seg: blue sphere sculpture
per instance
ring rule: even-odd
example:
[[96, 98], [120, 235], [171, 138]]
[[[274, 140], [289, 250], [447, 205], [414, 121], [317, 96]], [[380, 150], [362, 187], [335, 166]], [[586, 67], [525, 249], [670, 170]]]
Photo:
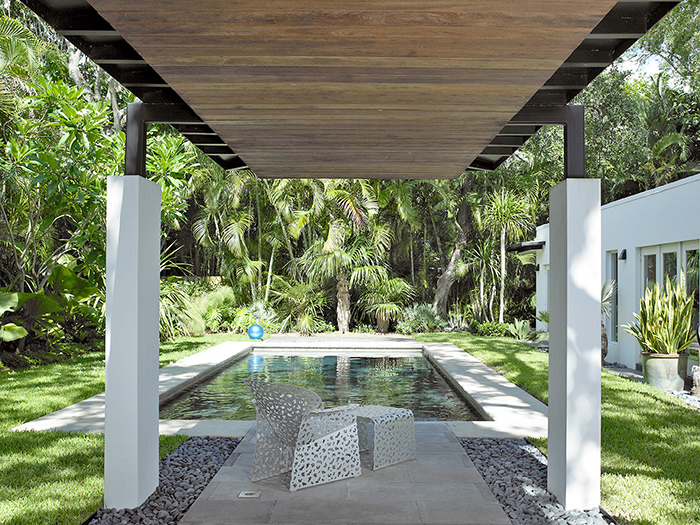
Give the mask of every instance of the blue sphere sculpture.
[[262, 327], [258, 324], [253, 324], [248, 328], [247, 333], [250, 339], [262, 339], [263, 335], [264, 332]]

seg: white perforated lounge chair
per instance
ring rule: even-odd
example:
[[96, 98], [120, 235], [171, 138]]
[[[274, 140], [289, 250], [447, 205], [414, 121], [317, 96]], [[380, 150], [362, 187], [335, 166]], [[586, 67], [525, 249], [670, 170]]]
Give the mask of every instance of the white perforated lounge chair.
[[357, 405], [352, 405], [324, 410], [322, 401], [316, 393], [301, 387], [251, 379], [243, 381], [252, 393], [257, 416], [256, 443], [252, 474], [252, 482], [291, 471], [290, 491], [361, 475], [356, 415]]

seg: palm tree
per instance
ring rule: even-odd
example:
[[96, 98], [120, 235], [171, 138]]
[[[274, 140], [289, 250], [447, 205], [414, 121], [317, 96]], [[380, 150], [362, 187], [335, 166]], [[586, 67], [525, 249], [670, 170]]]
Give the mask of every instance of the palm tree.
[[318, 285], [311, 282], [304, 283], [291, 279], [286, 280], [275, 275], [275, 288], [272, 292], [273, 297], [272, 302], [276, 305], [280, 322], [280, 331], [285, 331], [291, 328], [303, 335], [310, 335], [315, 331], [320, 320], [320, 312], [326, 301], [325, 295]]
[[493, 321], [493, 315], [491, 306], [495, 288], [494, 284], [496, 276], [498, 272], [497, 262], [495, 255], [494, 245], [489, 238], [476, 244], [467, 252], [465, 264], [467, 269], [473, 272], [479, 285], [479, 290], [478, 299], [476, 303], [478, 315], [480, 321]]
[[377, 273], [378, 280], [374, 280], [368, 283], [365, 291], [360, 300], [360, 305], [364, 307], [367, 312], [376, 317], [378, 333], [387, 333], [392, 320], [396, 321], [402, 318], [406, 302], [414, 296], [414, 288], [402, 278], [389, 279], [386, 270], [383, 269]]
[[322, 281], [335, 280], [336, 286], [337, 310], [337, 320], [338, 330], [342, 333], [348, 332], [351, 319], [350, 296], [351, 286], [378, 281], [384, 268], [381, 264], [384, 254], [388, 246], [387, 242], [372, 242], [372, 238], [367, 235], [352, 235], [350, 239], [346, 238], [346, 232], [343, 224], [337, 222], [332, 224], [327, 238], [316, 241], [297, 261], [298, 268], [309, 280]]
[[504, 311], [505, 305], [504, 294], [506, 278], [506, 243], [507, 239], [518, 240], [524, 235], [531, 224], [531, 216], [529, 212], [528, 205], [525, 200], [502, 188], [501, 192], [493, 192], [488, 198], [483, 214], [484, 225], [500, 236], [500, 268], [499, 323], [504, 322]]

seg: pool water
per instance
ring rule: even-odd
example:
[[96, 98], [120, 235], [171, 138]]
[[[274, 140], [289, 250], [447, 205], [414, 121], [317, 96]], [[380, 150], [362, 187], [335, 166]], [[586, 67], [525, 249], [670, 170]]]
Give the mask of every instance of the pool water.
[[412, 409], [418, 421], [483, 420], [480, 414], [449, 386], [444, 379], [423, 356], [409, 357], [364, 357], [330, 356], [319, 357], [251, 355], [223, 370], [217, 375], [187, 390], [180, 396], [161, 408], [160, 419], [194, 419], [255, 420], [255, 410], [250, 395], [242, 380], [252, 376], [268, 381], [298, 385], [312, 390], [319, 394], [327, 408], [353, 403], [395, 406]]

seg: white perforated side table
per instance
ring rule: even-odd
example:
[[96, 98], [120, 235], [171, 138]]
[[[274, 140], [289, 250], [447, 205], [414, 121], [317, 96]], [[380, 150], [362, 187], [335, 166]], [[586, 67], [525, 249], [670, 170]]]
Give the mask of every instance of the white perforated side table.
[[414, 419], [413, 412], [407, 409], [374, 405], [368, 405], [357, 408], [357, 421], [360, 450], [369, 450], [367, 425], [374, 424], [374, 443], [373, 470], [416, 458]]

